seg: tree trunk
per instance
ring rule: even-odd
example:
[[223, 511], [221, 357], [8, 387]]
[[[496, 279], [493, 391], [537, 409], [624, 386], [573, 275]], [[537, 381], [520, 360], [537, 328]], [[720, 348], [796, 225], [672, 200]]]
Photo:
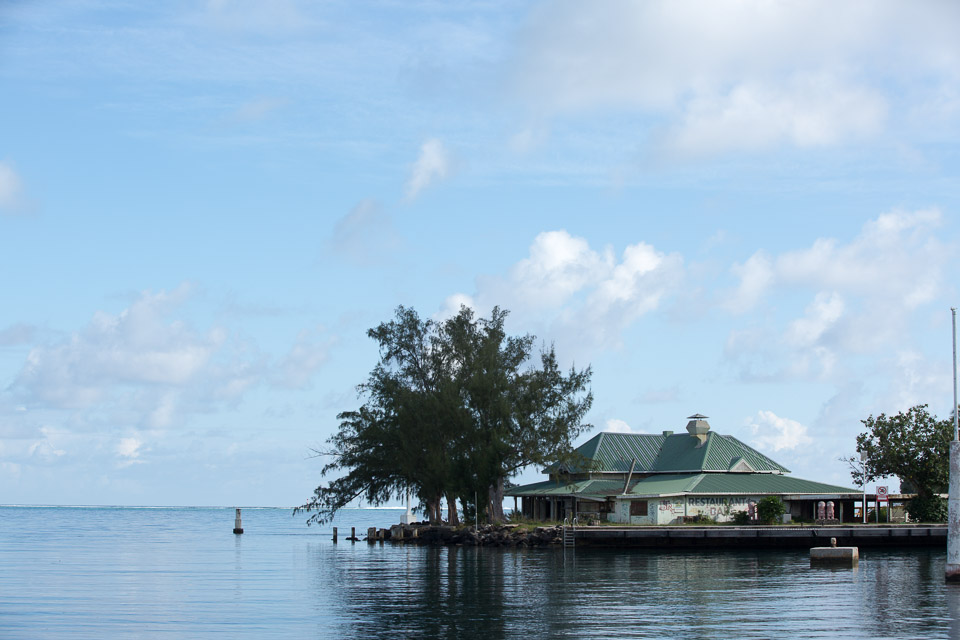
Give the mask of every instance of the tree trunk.
[[488, 490], [489, 499], [488, 514], [488, 518], [491, 523], [501, 523], [505, 521], [502, 505], [503, 500], [504, 484], [503, 478], [498, 478], [495, 485], [490, 486]]
[[435, 497], [433, 500], [428, 501], [427, 507], [427, 511], [430, 524], [434, 525], [439, 524], [439, 505], [438, 501]]
[[448, 524], [455, 526], [459, 526], [459, 520], [457, 512], [456, 499], [452, 494], [447, 494], [446, 498], [448, 511]]

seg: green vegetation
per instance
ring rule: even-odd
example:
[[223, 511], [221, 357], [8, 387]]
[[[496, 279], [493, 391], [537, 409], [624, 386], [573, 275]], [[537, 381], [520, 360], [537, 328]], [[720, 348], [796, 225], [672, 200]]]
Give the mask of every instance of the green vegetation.
[[757, 515], [759, 520], [765, 524], [775, 524], [781, 521], [782, 517], [786, 510], [783, 502], [779, 496], [766, 496], [757, 502]]
[[[912, 519], [927, 522], [942, 522], [946, 520], [946, 503], [937, 494], [945, 492], [949, 478], [949, 444], [953, 436], [952, 419], [938, 419], [927, 411], [927, 405], [918, 405], [890, 417], [882, 413], [874, 419], [872, 415], [862, 422], [867, 431], [857, 436], [857, 451], [867, 455], [861, 469], [852, 463], [852, 477], [860, 485], [893, 475], [899, 477], [902, 483], [912, 487], [918, 497], [907, 503], [907, 511]], [[856, 457], [847, 460], [854, 463]]]
[[744, 510], [739, 510], [734, 512], [733, 513], [733, 523], [736, 525], [742, 526], [750, 524], [750, 518], [748, 512]]
[[505, 483], [522, 468], [530, 464], [547, 465], [573, 456], [572, 440], [590, 426], [581, 422], [591, 405], [590, 368], [561, 373], [553, 347], [541, 349], [538, 365], [530, 364], [534, 336], [507, 336], [503, 328], [507, 312], [496, 307], [489, 318], [475, 318], [472, 310], [463, 306], [457, 315], [443, 322], [421, 319], [415, 310], [400, 306], [393, 319], [366, 332], [379, 344], [380, 360], [358, 388], [364, 403], [356, 410], [339, 413], [339, 431], [328, 440], [329, 449], [315, 452], [330, 458], [321, 473], [346, 472], [326, 485], [318, 486], [310, 500], [294, 511], [312, 513], [307, 522], [328, 523], [337, 511], [359, 497], [376, 506], [411, 491], [432, 523], [441, 520], [440, 501], [446, 497], [449, 523], [458, 523], [456, 502], [459, 498], [464, 515], [471, 520], [477, 508], [484, 521], [504, 522], [502, 503]]

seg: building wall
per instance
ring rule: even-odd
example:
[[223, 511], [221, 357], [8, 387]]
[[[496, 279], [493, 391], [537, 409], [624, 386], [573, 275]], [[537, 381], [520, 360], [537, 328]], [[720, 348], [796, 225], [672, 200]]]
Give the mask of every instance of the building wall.
[[684, 516], [690, 517], [702, 515], [720, 522], [731, 522], [736, 511], [747, 511], [749, 501], [758, 502], [762, 496], [688, 496], [686, 497], [664, 497], [647, 499], [647, 515], [631, 515], [631, 504], [635, 500], [618, 499], [615, 512], [608, 514], [608, 521], [624, 524], [647, 524], [654, 525], [681, 524]]

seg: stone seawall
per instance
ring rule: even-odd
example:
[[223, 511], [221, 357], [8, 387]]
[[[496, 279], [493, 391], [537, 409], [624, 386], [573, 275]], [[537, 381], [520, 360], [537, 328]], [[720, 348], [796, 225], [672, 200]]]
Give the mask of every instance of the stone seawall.
[[[809, 548], [828, 545], [831, 538], [835, 538], [839, 546], [886, 547], [946, 546], [947, 525], [870, 525], [812, 526], [785, 526], [740, 527], [732, 526], [640, 526], [631, 527], [597, 526], [581, 526], [574, 529], [575, 546], [634, 548], [695, 548], [699, 549], [748, 548]], [[562, 544], [562, 526], [523, 528], [516, 525], [491, 525], [460, 528], [415, 524], [411, 525], [397, 525], [388, 530], [382, 529], [368, 534], [367, 541], [385, 540], [393, 543], [501, 547], [536, 547]]]

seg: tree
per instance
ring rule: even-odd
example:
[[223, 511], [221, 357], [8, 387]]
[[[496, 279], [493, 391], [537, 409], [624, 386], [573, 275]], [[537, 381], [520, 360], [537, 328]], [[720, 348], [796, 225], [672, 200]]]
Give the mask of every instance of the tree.
[[[572, 453], [572, 440], [589, 426], [581, 423], [593, 400], [588, 388], [591, 369], [561, 373], [553, 347], [541, 350], [539, 367], [529, 363], [534, 340], [533, 336], [507, 337], [503, 326], [508, 312], [495, 308], [488, 319], [476, 319], [471, 309], [463, 307], [457, 315], [441, 323], [421, 319], [414, 310], [400, 306], [394, 319], [367, 331], [380, 347], [380, 360], [358, 389], [364, 401], [360, 409], [339, 413], [340, 428], [328, 441], [329, 449], [316, 453], [330, 457], [321, 474], [346, 471], [345, 475], [317, 488], [309, 501], [294, 511], [313, 512], [308, 522], [328, 522], [337, 511], [361, 495], [371, 504], [381, 504], [412, 489], [433, 522], [440, 520], [439, 504], [446, 497], [451, 522], [456, 520], [456, 498], [486, 513], [487, 519], [502, 521], [503, 483], [527, 464], [541, 464]], [[474, 496], [482, 496], [485, 506], [475, 503]]]
[[779, 496], [766, 496], [757, 502], [757, 515], [759, 520], [766, 524], [774, 524], [781, 519], [786, 510], [783, 502]]
[[890, 417], [884, 414], [861, 421], [867, 431], [857, 436], [857, 451], [867, 453], [862, 473], [852, 472], [854, 480], [862, 484], [890, 476], [898, 476], [903, 484], [909, 484], [918, 495], [906, 506], [911, 518], [923, 521], [945, 521], [945, 508], [938, 494], [944, 492], [949, 480], [949, 444], [953, 436], [952, 420], [939, 420], [928, 412], [927, 405], [918, 405]]

